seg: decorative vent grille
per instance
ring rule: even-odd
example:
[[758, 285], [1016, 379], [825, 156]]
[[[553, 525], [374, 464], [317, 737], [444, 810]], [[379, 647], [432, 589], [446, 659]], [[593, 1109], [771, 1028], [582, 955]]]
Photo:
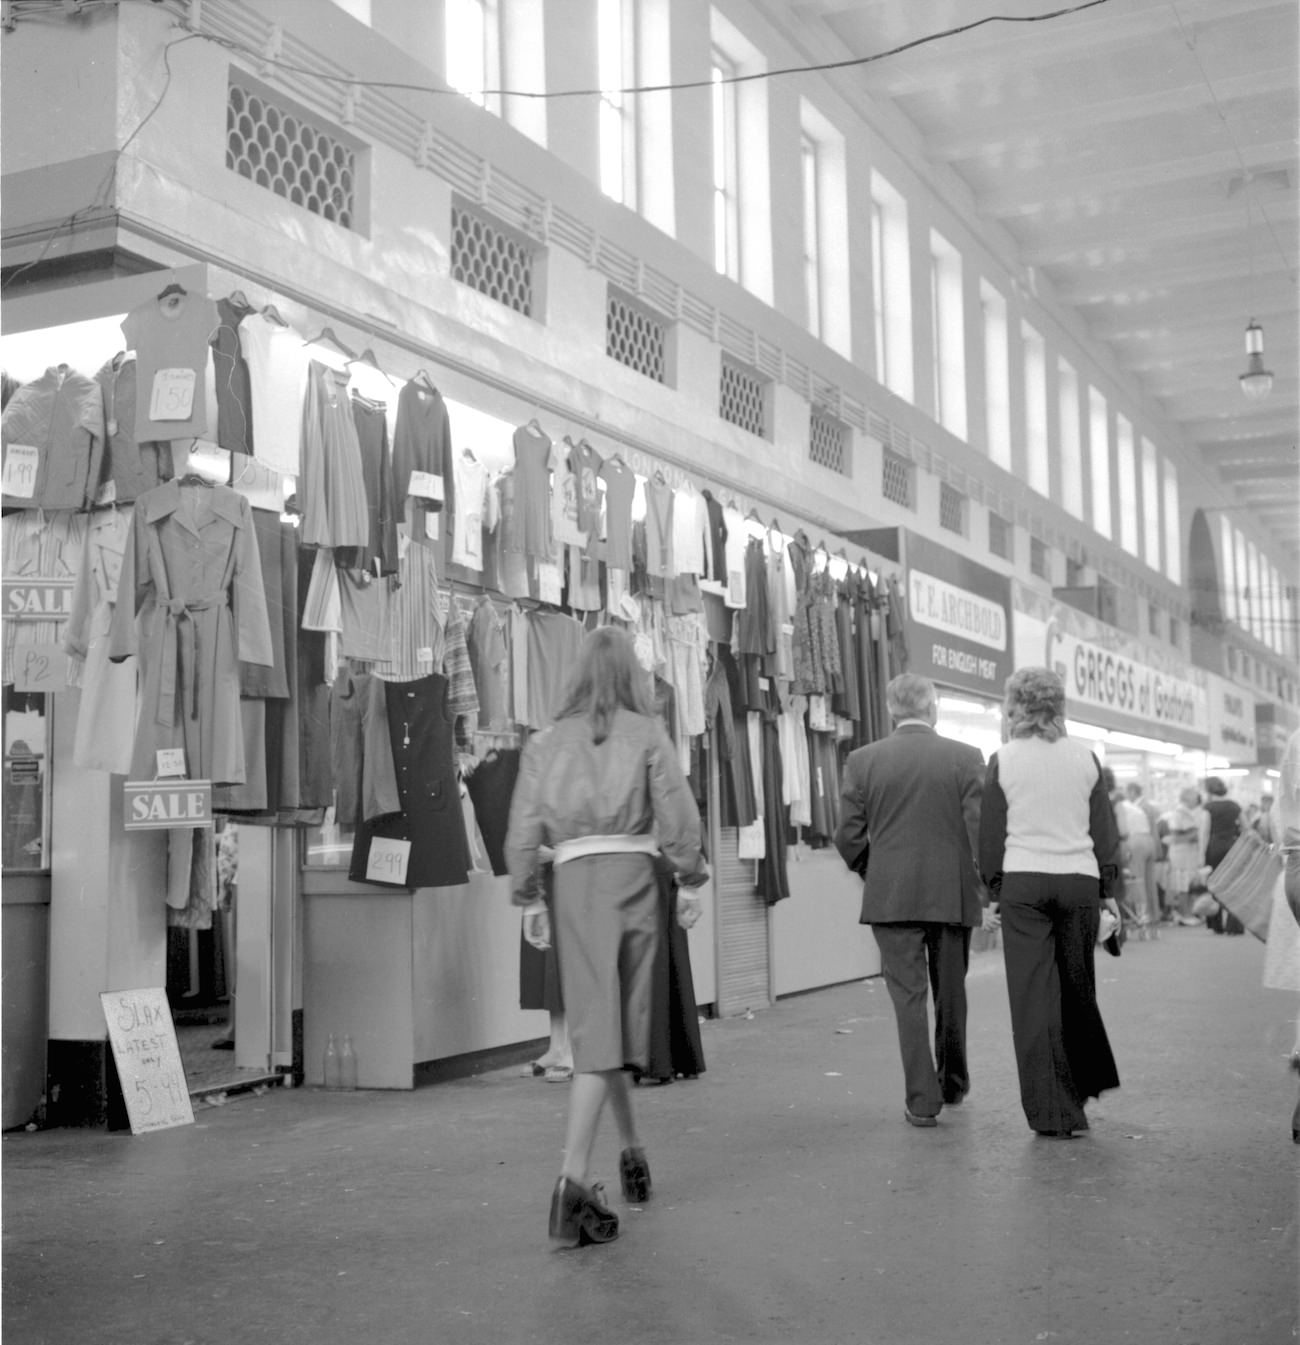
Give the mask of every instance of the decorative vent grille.
[[765, 383], [761, 377], [728, 359], [723, 359], [721, 365], [720, 392], [720, 414], [723, 419], [759, 436], [766, 436]]
[[914, 468], [911, 462], [886, 448], [882, 455], [882, 479], [881, 486], [882, 494], [885, 499], [909, 509], [914, 509]]
[[939, 522], [942, 529], [963, 535], [965, 531], [965, 510], [966, 498], [962, 493], [946, 482], [940, 482]]
[[1169, 621], [1169, 643], [1177, 647], [1181, 641], [1181, 626], [1178, 618], [1170, 614]]
[[1005, 519], [994, 513], [989, 513], [989, 552], [1003, 559], [1010, 561], [1014, 560], [1012, 552], [1012, 527]]
[[837, 420], [814, 408], [810, 411], [809, 454], [811, 461], [826, 468], [847, 475], [848, 467], [846, 446], [848, 437], [847, 428]]
[[606, 354], [653, 380], [663, 383], [665, 379], [665, 323], [611, 287], [607, 292], [606, 321]]
[[1066, 587], [1082, 587], [1084, 582], [1084, 567], [1080, 561], [1067, 557], [1066, 562]]
[[296, 111], [278, 105], [259, 92], [231, 83], [228, 90], [226, 167], [308, 211], [348, 228], [353, 228], [356, 209], [356, 155], [352, 148]]
[[1048, 548], [1040, 539], [1031, 537], [1030, 552], [1030, 570], [1036, 577], [1048, 579]]
[[1150, 635], [1158, 637], [1161, 632], [1160, 609], [1153, 604], [1148, 604], [1148, 630]]
[[454, 203], [452, 207], [451, 272], [453, 278], [526, 316], [533, 316], [534, 291], [533, 276], [535, 252], [532, 246], [487, 217]]

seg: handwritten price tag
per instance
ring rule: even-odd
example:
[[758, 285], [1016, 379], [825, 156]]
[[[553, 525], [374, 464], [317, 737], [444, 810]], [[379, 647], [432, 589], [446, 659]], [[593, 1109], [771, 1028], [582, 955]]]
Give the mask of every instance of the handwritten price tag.
[[67, 690], [68, 656], [60, 645], [52, 643], [43, 643], [24, 647], [20, 646], [15, 650], [13, 667], [14, 687], [16, 691], [31, 693], [51, 693]]
[[157, 370], [153, 380], [150, 403], [150, 419], [156, 421], [183, 421], [189, 419], [192, 412], [196, 379], [196, 370], [189, 368], [169, 368]]
[[2, 485], [3, 493], [17, 498], [32, 499], [35, 492], [40, 453], [37, 447], [10, 442], [5, 449]]
[[408, 495], [419, 499], [436, 502], [440, 506], [445, 498], [443, 478], [438, 474], [415, 470], [410, 473], [408, 488]]
[[401, 839], [378, 837], [372, 837], [367, 861], [366, 880], [399, 884], [405, 884], [411, 846], [410, 841]]
[[160, 779], [176, 777], [184, 777], [186, 773], [185, 752], [183, 748], [173, 748], [169, 749], [156, 749], [156, 773]]

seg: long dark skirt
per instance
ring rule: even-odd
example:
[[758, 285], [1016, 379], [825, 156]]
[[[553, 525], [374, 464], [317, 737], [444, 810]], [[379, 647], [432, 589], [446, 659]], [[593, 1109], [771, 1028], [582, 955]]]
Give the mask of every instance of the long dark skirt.
[[677, 883], [671, 875], [660, 873], [659, 878], [660, 906], [663, 932], [654, 970], [650, 1045], [647, 1066], [640, 1076], [649, 1081], [671, 1081], [675, 1076], [694, 1077], [705, 1070], [687, 933], [676, 923]]

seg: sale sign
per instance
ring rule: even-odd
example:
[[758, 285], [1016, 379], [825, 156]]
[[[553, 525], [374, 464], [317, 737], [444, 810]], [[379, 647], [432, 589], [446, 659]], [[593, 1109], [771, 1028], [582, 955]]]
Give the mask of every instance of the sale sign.
[[211, 801], [211, 782], [207, 780], [159, 780], [146, 782], [123, 782], [124, 829], [132, 830], [208, 827], [213, 824]]

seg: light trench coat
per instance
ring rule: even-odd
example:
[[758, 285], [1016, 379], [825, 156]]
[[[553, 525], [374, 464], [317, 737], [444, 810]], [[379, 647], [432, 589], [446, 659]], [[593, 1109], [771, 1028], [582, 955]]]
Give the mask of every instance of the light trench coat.
[[239, 660], [269, 666], [274, 658], [251, 506], [238, 492], [221, 485], [185, 485], [173, 480], [139, 497], [135, 502], [110, 635], [109, 657], [115, 661], [138, 653], [142, 687], [130, 776], [137, 780], [155, 778], [158, 749], [184, 748], [187, 777], [225, 785], [245, 783], [244, 739], [241, 725]]

